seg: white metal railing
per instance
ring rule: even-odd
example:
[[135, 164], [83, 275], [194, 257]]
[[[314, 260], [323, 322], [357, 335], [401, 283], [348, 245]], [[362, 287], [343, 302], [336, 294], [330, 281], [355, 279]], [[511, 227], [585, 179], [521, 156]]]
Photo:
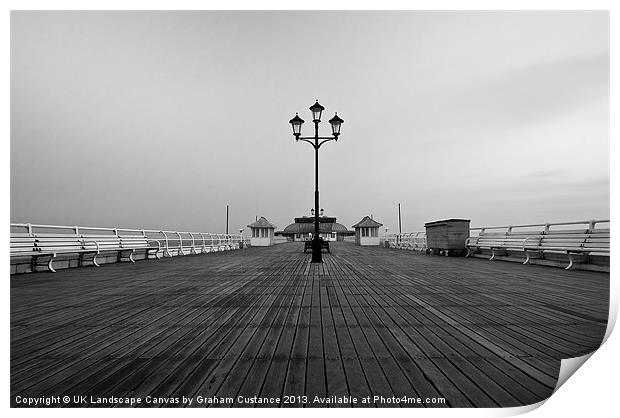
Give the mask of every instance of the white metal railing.
[[387, 237], [387, 241], [390, 248], [407, 249], [409, 250], [424, 251], [427, 249], [426, 237], [426, 232], [418, 231], [420, 232], [413, 232], [398, 234], [389, 234]]
[[171, 256], [204, 253], [216, 251], [232, 250], [240, 248], [240, 243], [249, 243], [243, 235], [200, 232], [157, 230], [124, 228], [70, 226], [24, 223], [10, 223], [10, 235], [19, 234], [34, 237], [57, 235], [81, 237], [96, 242], [98, 238], [103, 240], [107, 237], [126, 238], [143, 238], [149, 241], [158, 241], [162, 256]]

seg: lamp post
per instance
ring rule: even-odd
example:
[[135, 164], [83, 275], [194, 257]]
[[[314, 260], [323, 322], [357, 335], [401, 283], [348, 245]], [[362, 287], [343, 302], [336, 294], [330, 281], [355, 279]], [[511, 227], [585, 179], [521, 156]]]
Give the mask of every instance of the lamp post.
[[315, 127], [315, 133], [313, 137], [301, 137], [301, 128], [304, 121], [296, 114], [294, 118], [288, 122], [292, 124], [293, 134], [296, 141], [302, 140], [312, 145], [315, 150], [315, 196], [314, 219], [314, 234], [312, 246], [312, 258], [311, 262], [316, 263], [322, 262], [321, 245], [319, 234], [319, 201], [318, 178], [318, 163], [319, 149], [323, 144], [332, 140], [337, 141], [340, 134], [341, 125], [344, 121], [335, 114], [333, 118], [329, 120], [332, 130], [333, 137], [319, 137], [319, 124], [322, 112], [325, 108], [319, 104], [318, 100], [309, 108], [312, 113], [313, 120]]

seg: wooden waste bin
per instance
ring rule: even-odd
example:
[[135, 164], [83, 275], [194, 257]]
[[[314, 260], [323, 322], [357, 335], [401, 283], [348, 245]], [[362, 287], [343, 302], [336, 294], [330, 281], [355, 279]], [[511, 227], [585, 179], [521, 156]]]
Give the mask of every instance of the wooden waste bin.
[[462, 219], [448, 219], [431, 222], [425, 224], [427, 245], [427, 253], [440, 254], [448, 256], [459, 256], [464, 255], [466, 249], [465, 242], [469, 235], [470, 220]]

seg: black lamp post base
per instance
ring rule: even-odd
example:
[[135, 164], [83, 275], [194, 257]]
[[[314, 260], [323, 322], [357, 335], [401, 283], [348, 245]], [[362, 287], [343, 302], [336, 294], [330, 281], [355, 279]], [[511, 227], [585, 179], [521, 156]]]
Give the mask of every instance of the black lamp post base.
[[311, 262], [314, 263], [321, 263], [323, 262], [322, 258], [321, 245], [321, 241], [318, 239], [314, 239], [313, 241], [312, 256]]

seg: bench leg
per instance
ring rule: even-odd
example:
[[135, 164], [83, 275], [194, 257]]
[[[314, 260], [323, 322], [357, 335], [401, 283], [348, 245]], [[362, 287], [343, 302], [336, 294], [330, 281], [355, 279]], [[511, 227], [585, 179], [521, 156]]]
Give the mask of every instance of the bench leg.
[[568, 252], [569, 264], [569, 265], [564, 269], [569, 270], [573, 267], [574, 264], [574, 261], [573, 254], [569, 253]]
[[[135, 261], [133, 258], [133, 254], [135, 253], [135, 249], [119, 249], [117, 255], [117, 262], [119, 263], [123, 261], [123, 258], [128, 258], [130, 262], [135, 263]], [[124, 255], [129, 252], [129, 255]]]
[[83, 267], [84, 263], [84, 257], [85, 253], [81, 253], [79, 254], [78, 263], [78, 267]]
[[522, 263], [525, 264], [532, 264], [532, 259], [540, 259], [544, 258], [542, 251], [538, 250], [524, 250], [526, 256], [526, 260]]
[[496, 254], [494, 249], [492, 249], [492, 254], [490, 258], [489, 257], [489, 261], [493, 261], [495, 258]]
[[589, 257], [589, 253], [585, 252], [568, 252], [567, 250], [567, 254], [569, 259], [569, 265], [564, 269], [569, 270], [575, 267], [576, 264], [581, 263], [589, 263], [590, 261]]
[[[159, 255], [159, 249], [147, 249], [146, 252], [146, 257], [148, 260], [150, 256], [154, 256], [155, 259], [159, 259], [161, 258]], [[154, 254], [153, 252], [154, 250]]]
[[[48, 270], [54, 273], [57, 271], [53, 268], [53, 261], [56, 256], [56, 254], [50, 255], [50, 258], [47, 264]], [[37, 266], [39, 265], [37, 261], [38, 260], [38, 256], [33, 256], [31, 262], [31, 268], [32, 272], [36, 272], [37, 270]]]
[[53, 263], [54, 257], [51, 257], [48, 263], [48, 267], [50, 271], [55, 273], [56, 271], [53, 267]]
[[92, 261], [94, 266], [99, 267], [101, 266], [97, 263], [96, 257], [97, 259], [98, 254], [95, 254], [93, 257]]

